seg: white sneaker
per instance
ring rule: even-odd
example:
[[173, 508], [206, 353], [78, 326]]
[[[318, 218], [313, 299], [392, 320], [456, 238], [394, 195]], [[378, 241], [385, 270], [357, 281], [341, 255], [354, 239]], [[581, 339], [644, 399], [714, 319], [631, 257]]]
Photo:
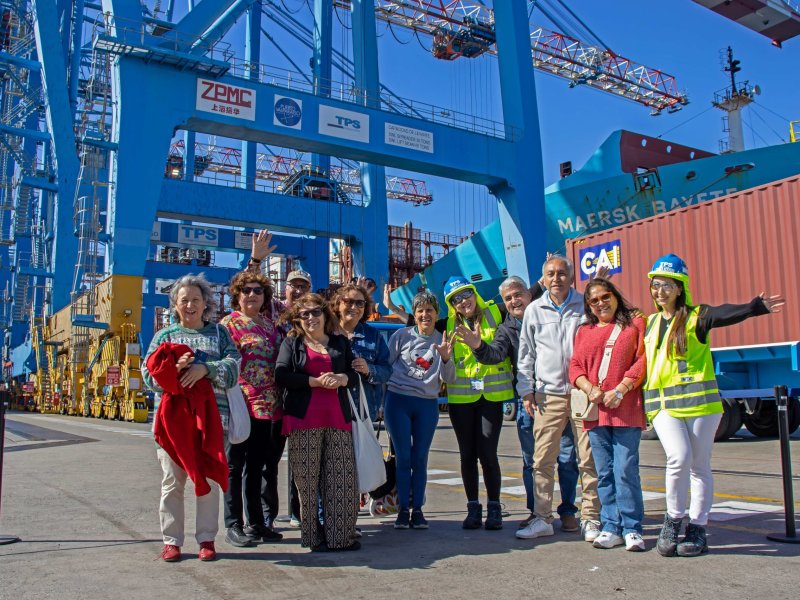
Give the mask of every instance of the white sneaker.
[[601, 531], [601, 525], [599, 521], [593, 520], [581, 520], [581, 532], [583, 536], [585, 541], [591, 543], [597, 538]]
[[610, 549], [614, 547], [623, 545], [624, 542], [622, 537], [614, 533], [606, 531], [601, 531], [593, 541], [593, 545], [595, 548]]
[[633, 532], [625, 535], [625, 547], [627, 551], [632, 551], [636, 552], [645, 551], [645, 543], [641, 535], [637, 532]]
[[554, 535], [554, 530], [552, 524], [548, 523], [540, 517], [536, 517], [526, 526], [516, 531], [516, 537], [520, 539], [531, 539], [539, 537]]

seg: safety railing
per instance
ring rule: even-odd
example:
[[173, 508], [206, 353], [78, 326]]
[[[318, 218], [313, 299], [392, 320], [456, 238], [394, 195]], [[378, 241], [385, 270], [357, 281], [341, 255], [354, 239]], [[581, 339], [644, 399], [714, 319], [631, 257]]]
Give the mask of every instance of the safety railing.
[[314, 80], [303, 74], [267, 65], [252, 63], [235, 57], [230, 61], [231, 66], [227, 74], [231, 76], [296, 91], [318, 95], [368, 108], [372, 108], [495, 137], [512, 141], [519, 137], [519, 131], [515, 128], [494, 120], [407, 98], [403, 98], [384, 92], [376, 94], [357, 87], [353, 81]]

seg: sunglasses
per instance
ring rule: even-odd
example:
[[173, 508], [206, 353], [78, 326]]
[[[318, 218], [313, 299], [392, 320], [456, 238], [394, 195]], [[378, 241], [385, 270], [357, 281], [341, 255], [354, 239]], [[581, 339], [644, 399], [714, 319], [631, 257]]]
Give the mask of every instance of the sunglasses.
[[320, 317], [323, 313], [323, 308], [314, 308], [313, 309], [298, 311], [298, 317], [302, 320], [307, 320], [313, 317]]
[[366, 304], [366, 301], [361, 299], [356, 299], [342, 298], [341, 302], [349, 306], [354, 306], [360, 308], [364, 308]]
[[252, 294], [259, 296], [263, 295], [264, 291], [263, 287], [244, 287], [241, 291], [242, 295], [246, 296]]
[[466, 290], [452, 297], [450, 301], [453, 306], [455, 306], [459, 304], [463, 301], [473, 296], [474, 292], [471, 290]]
[[601, 304], [606, 304], [610, 302], [614, 295], [610, 293], [606, 293], [599, 296], [593, 298], [588, 301], [589, 305], [595, 307]]
[[650, 285], [650, 289], [655, 292], [662, 290], [668, 292], [674, 289], [678, 286], [674, 285], [676, 284], [670, 283], [652, 282]]

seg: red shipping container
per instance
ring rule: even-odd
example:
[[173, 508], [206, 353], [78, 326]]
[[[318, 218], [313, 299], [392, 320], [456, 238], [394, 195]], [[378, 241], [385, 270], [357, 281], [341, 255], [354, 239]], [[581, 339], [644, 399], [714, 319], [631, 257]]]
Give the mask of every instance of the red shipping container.
[[567, 254], [575, 264], [577, 289], [582, 292], [598, 264], [606, 263], [612, 267], [613, 281], [631, 304], [650, 314], [655, 310], [650, 294], [647, 275], [657, 258], [669, 253], [676, 254], [686, 261], [689, 271], [691, 293], [695, 304], [745, 303], [763, 291], [769, 294], [782, 294], [787, 301], [781, 313], [750, 319], [737, 325], [714, 330], [711, 336], [712, 349], [800, 341], [800, 177], [794, 176], [717, 199], [675, 210], [567, 242]]

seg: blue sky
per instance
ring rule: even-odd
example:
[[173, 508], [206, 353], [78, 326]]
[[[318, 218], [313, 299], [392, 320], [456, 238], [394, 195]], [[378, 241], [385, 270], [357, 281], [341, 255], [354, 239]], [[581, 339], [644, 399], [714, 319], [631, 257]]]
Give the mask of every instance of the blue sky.
[[[723, 137], [721, 111], [710, 107], [713, 93], [728, 85], [727, 74], [721, 71], [723, 50], [730, 45], [744, 68], [738, 76], [760, 86], [762, 92], [753, 107], [745, 110], [745, 138], [748, 147], [759, 147], [788, 141], [788, 120], [800, 119], [799, 89], [800, 38], [786, 42], [783, 49], [774, 48], [766, 38], [721, 17], [689, 0], [615, 0], [611, 2], [572, 0], [567, 5], [617, 54], [675, 76], [680, 90], [689, 94], [690, 104], [677, 114], [652, 117], [645, 107], [585, 87], [569, 89], [565, 80], [538, 72], [535, 77], [542, 143], [545, 184], [558, 180], [558, 164], [569, 159], [578, 169], [613, 130], [627, 129], [714, 152], [718, 151], [718, 140]], [[382, 82], [400, 96], [479, 116], [500, 120], [496, 59], [486, 56], [449, 62], [435, 59], [430, 52], [430, 37], [415, 37], [411, 31], [392, 29], [379, 22], [379, 63]], [[469, 234], [496, 217], [495, 201], [484, 188], [424, 176], [435, 202], [427, 207], [416, 207], [397, 201], [389, 201], [389, 219], [392, 225], [410, 221], [422, 229], [446, 233]], [[278, 45], [263, 39], [261, 63], [295, 71], [286, 54], [300, 68], [307, 71], [311, 52], [265, 18], [263, 23]], [[337, 11], [334, 20], [334, 46], [347, 56], [352, 57], [347, 14]], [[308, 26], [311, 22], [310, 0], [274, 0]], [[235, 51], [242, 53], [243, 18], [227, 36]], [[533, 22], [557, 30], [540, 12], [534, 12]]]

